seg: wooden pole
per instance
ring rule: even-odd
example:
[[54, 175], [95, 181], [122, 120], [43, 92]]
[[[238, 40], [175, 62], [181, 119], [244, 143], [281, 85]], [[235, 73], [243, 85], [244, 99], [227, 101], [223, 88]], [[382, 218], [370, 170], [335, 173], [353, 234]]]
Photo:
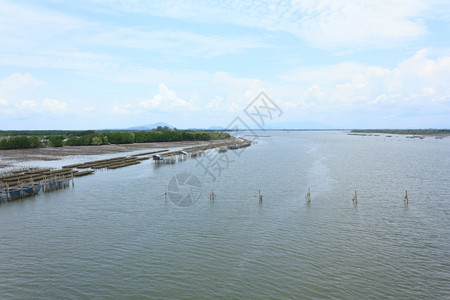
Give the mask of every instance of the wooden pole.
[[168, 190], [167, 186], [166, 184], [164, 194], [165, 202], [167, 202], [167, 197], [168, 193], [167, 188]]
[[357, 196], [357, 192], [355, 189], [355, 193], [353, 199], [353, 201], [356, 205], [358, 201]]
[[11, 200], [10, 192], [9, 187], [9, 185], [6, 181], [6, 189], [7, 193], [6, 196], [7, 200]]
[[214, 202], [215, 198], [215, 194], [213, 190], [211, 190], [210, 197], [210, 201], [213, 202]]

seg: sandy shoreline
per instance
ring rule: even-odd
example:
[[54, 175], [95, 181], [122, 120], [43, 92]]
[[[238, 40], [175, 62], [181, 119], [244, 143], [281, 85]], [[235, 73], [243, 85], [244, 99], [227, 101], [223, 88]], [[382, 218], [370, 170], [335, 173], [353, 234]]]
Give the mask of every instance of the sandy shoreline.
[[118, 144], [94, 146], [76, 146], [52, 147], [28, 149], [6, 150], [0, 150], [0, 169], [13, 167], [18, 163], [33, 161], [56, 161], [66, 158], [64, 157], [92, 156], [92, 159], [99, 155], [131, 152], [141, 150], [166, 149], [187, 147], [220, 143], [227, 141], [232, 142], [234, 137], [223, 140], [201, 141], [160, 142], [146, 143], [123, 144], [117, 145]]

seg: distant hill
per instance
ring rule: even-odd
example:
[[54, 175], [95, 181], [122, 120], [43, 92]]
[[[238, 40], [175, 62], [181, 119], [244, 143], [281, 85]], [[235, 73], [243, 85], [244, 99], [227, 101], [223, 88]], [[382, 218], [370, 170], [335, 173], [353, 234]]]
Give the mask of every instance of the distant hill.
[[156, 123], [150, 124], [138, 126], [127, 128], [127, 130], [149, 130], [157, 128], [158, 126], [165, 127], [165, 126], [171, 129], [175, 128], [175, 127], [171, 125], [164, 122], [158, 122]]

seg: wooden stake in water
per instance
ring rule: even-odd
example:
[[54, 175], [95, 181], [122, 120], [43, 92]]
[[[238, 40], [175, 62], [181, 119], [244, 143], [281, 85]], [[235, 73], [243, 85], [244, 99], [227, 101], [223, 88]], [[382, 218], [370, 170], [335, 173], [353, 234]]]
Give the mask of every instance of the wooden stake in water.
[[165, 202], [167, 202], [168, 188], [166, 184], [164, 194]]
[[213, 190], [211, 190], [210, 195], [210, 201], [213, 202], [214, 202], [215, 198], [215, 194]]
[[258, 192], [259, 203], [262, 203], [263, 201], [263, 196], [260, 192], [260, 189]]
[[357, 192], [355, 189], [355, 193], [353, 199], [353, 203], [357, 204], [358, 200]]
[[310, 196], [310, 188], [308, 188], [308, 191], [305, 196], [306, 201], [309, 203], [311, 199]]
[[6, 192], [7, 192], [6, 196], [7, 200], [11, 200], [10, 192], [9, 187], [9, 185], [6, 181]]
[[408, 198], [408, 194], [406, 189], [405, 191], [404, 201], [407, 205], [409, 200]]

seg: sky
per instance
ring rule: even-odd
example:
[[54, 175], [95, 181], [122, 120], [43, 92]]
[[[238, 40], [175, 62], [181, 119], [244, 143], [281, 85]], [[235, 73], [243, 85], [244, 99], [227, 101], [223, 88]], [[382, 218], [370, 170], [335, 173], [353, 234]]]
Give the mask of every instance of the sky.
[[246, 110], [262, 91], [279, 110], [266, 119], [265, 126], [305, 128], [450, 128], [450, 2], [446, 0], [371, 0], [213, 1], [166, 1], [84, 0], [72, 1], [44, 0], [38, 1], [0, 0], [0, 130], [55, 129], [95, 129], [126, 128], [164, 121], [178, 128], [208, 128], [212, 126], [228, 127], [237, 117], [254, 128]]

